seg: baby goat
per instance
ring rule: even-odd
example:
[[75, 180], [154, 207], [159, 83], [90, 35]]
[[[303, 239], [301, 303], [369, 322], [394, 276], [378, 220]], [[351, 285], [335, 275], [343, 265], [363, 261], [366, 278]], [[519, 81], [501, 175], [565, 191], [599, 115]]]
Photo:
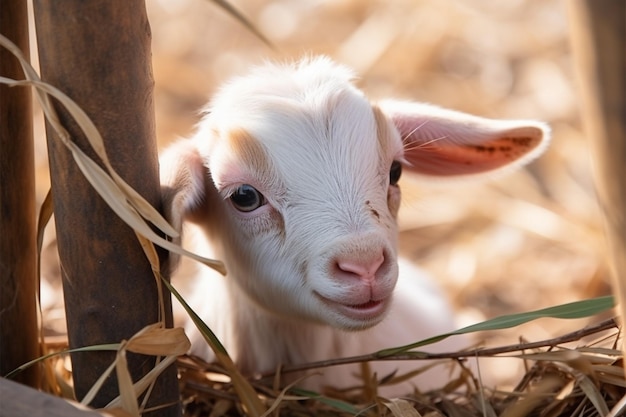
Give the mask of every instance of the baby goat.
[[[363, 354], [412, 342], [454, 329], [452, 311], [436, 284], [410, 264], [403, 262], [399, 278], [396, 217], [400, 203], [399, 181], [403, 168], [425, 177], [450, 177], [472, 175], [520, 166], [539, 155], [548, 143], [548, 129], [538, 122], [489, 120], [420, 103], [393, 101], [370, 102], [352, 83], [353, 72], [325, 58], [312, 58], [290, 65], [264, 65], [227, 84], [214, 99], [194, 138], [177, 142], [161, 158], [164, 201], [168, 217], [180, 231], [184, 219], [197, 224], [205, 234], [211, 250], [208, 254], [224, 261], [229, 274], [225, 277], [204, 269], [193, 295], [191, 304], [220, 339], [243, 373], [274, 371], [279, 364], [293, 364]], [[356, 368], [325, 368], [323, 377], [311, 377], [307, 385], [316, 389], [326, 384], [341, 387], [357, 384]], [[188, 326], [194, 353], [210, 361], [214, 355], [195, 330]], [[398, 369], [403, 363], [378, 362], [370, 365], [380, 378]], [[444, 342], [436, 346], [439, 351], [460, 348]], [[422, 387], [436, 384], [431, 375]]]

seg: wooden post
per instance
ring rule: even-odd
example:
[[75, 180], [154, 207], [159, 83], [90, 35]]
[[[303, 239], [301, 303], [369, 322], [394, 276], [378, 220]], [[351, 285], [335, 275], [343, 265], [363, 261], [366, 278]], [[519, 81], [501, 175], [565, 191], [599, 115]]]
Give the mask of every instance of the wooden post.
[[[59, 88], [79, 104], [92, 119], [104, 138], [109, 157], [118, 173], [150, 203], [159, 208], [160, 192], [158, 176], [158, 161], [154, 129], [153, 80], [151, 69], [150, 29], [143, 0], [96, 1], [82, 0], [34, 0], [34, 7], [41, 71], [44, 80]], [[156, 322], [158, 317], [158, 294], [154, 276], [133, 231], [114, 214], [83, 177], [72, 158], [48, 126], [48, 143], [57, 237], [61, 264], [70, 348], [106, 343], [115, 343], [128, 338], [148, 324]], [[72, 354], [74, 383], [77, 398], [82, 398], [115, 357], [110, 351]], [[161, 416], [180, 415], [180, 409], [176, 371], [174, 365], [160, 377], [147, 407], [169, 405], [149, 414]], [[61, 121], [77, 144], [97, 161], [86, 140], [67, 112], [57, 106]], [[134, 381], [154, 367], [154, 357], [133, 355], [128, 358]], [[101, 408], [119, 393], [113, 375], [91, 405]], [[171, 326], [171, 307], [169, 293], [167, 297], [168, 322]]]
[[593, 148], [595, 180], [599, 198], [604, 214], [609, 247], [609, 257], [614, 283], [614, 291], [620, 303], [622, 322], [626, 319], [626, 80], [626, 3], [622, 0], [573, 0], [569, 2], [570, 10], [572, 40], [576, 69], [578, 73], [583, 117], [585, 127]]
[[[0, 375], [4, 375], [19, 366], [39, 356], [39, 351], [36, 308], [36, 224], [33, 139], [31, 104], [31, 91], [27, 88], [11, 88], [0, 84], [0, 287]], [[28, 56], [28, 37], [27, 4], [24, 0], [0, 0], [0, 32], [18, 46]], [[15, 79], [24, 79], [19, 62], [5, 48], [0, 48], [0, 75]], [[16, 376], [16, 380], [34, 387], [39, 386], [38, 367], [33, 367]]]

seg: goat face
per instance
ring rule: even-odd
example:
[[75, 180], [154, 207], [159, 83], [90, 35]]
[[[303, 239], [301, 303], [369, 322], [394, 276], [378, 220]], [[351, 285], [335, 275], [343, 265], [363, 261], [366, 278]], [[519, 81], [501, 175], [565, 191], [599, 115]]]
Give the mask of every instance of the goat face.
[[421, 104], [391, 101], [373, 105], [352, 84], [350, 71], [323, 58], [303, 61], [292, 66], [263, 66], [225, 86], [213, 101], [193, 140], [181, 142], [168, 152], [161, 170], [167, 187], [165, 206], [176, 224], [184, 217], [201, 224], [229, 272], [228, 282], [256, 304], [283, 317], [305, 319], [348, 330], [368, 328], [381, 321], [389, 307], [398, 275], [396, 245], [396, 217], [401, 197], [397, 182], [403, 165], [424, 176], [454, 176], [481, 173], [524, 162], [537, 155], [547, 143], [545, 126], [532, 122], [505, 122], [483, 119]]
[[388, 309], [397, 277], [395, 218], [399, 207], [400, 193], [397, 183], [400, 174], [403, 146], [398, 133], [383, 114], [349, 84], [347, 73], [343, 83], [337, 83], [336, 68], [332, 83], [324, 83], [324, 74], [311, 74], [299, 78], [272, 77], [279, 82], [261, 92], [258, 85], [235, 83], [233, 92], [227, 87], [216, 100], [196, 139], [217, 191], [214, 206], [205, 208], [210, 219], [205, 228], [219, 233], [222, 247], [221, 254], [230, 273], [248, 296], [265, 308], [288, 317], [298, 317], [330, 324], [343, 329], [362, 329], [378, 323]]

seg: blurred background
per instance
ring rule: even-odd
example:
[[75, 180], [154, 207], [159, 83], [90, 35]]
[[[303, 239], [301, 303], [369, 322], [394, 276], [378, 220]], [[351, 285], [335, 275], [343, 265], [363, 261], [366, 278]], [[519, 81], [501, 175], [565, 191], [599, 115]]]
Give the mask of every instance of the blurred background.
[[[160, 147], [193, 133], [200, 111], [221, 83], [268, 59], [291, 60], [306, 54], [324, 54], [356, 70], [360, 77], [358, 84], [372, 99], [389, 97], [417, 100], [493, 118], [538, 119], [549, 123], [554, 137], [546, 154], [523, 170], [484, 182], [427, 184], [405, 175], [401, 181], [404, 197], [401, 213], [401, 251], [433, 275], [446, 289], [458, 311], [460, 326], [500, 315], [526, 311], [610, 293], [602, 229], [591, 174], [589, 139], [583, 136], [568, 34], [566, 2], [558, 0], [368, 0], [228, 0], [271, 41], [272, 49], [217, 4], [208, 0], [149, 0], [147, 4], [153, 37], [153, 63], [157, 132]], [[53, 227], [48, 228], [44, 258], [43, 306], [48, 334], [63, 335], [65, 325]], [[481, 334], [478, 343], [494, 346], [553, 337], [582, 327], [586, 322], [542, 319], [510, 330]], [[502, 385], [514, 380], [524, 365], [521, 361], [496, 360], [483, 371]], [[41, 202], [49, 185], [42, 125], [37, 133], [38, 197]]]

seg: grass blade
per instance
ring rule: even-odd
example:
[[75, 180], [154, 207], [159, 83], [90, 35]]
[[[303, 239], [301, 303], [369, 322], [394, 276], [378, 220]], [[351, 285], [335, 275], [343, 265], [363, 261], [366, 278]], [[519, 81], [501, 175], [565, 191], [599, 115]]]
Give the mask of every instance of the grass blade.
[[351, 404], [344, 401], [323, 396], [321, 394], [311, 391], [299, 388], [294, 388], [290, 390], [293, 394], [309, 398], [330, 406], [340, 411], [353, 415], [357, 415], [362, 411], [357, 408]]
[[182, 305], [215, 354], [216, 358], [230, 377], [234, 387], [238, 394], [248, 413], [252, 416], [258, 417], [263, 415], [267, 410], [250, 384], [241, 374], [228, 354], [225, 348], [211, 330], [186, 302], [177, 290], [166, 280], [162, 279], [163, 283]]
[[236, 8], [229, 2], [225, 0], [212, 0], [213, 2], [224, 10], [231, 15], [256, 36], [269, 47], [272, 49], [275, 49], [274, 45], [270, 42], [252, 22], [240, 11]]
[[572, 319], [588, 317], [605, 311], [614, 307], [615, 301], [613, 296], [606, 296], [579, 301], [528, 312], [502, 316], [498, 317], [457, 330], [400, 347], [382, 350], [376, 353], [376, 357], [384, 357], [406, 352], [413, 349], [438, 342], [452, 336], [481, 331], [498, 330], [514, 327], [541, 318], [549, 318]]

